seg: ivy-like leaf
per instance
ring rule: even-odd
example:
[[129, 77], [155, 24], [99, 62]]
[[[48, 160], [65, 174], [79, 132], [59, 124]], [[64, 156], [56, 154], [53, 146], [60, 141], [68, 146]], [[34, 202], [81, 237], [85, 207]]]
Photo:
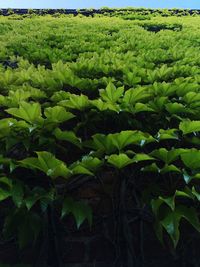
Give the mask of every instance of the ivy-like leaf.
[[90, 227], [92, 223], [92, 211], [90, 207], [83, 202], [74, 201], [72, 198], [68, 197], [64, 199], [62, 210], [62, 218], [66, 215], [72, 213], [74, 217], [76, 222], [77, 228], [80, 228], [81, 225], [84, 221], [86, 219], [88, 220]]
[[175, 211], [169, 211], [165, 216], [165, 217], [161, 222], [162, 225], [170, 236], [173, 242], [175, 248], [177, 245], [179, 240], [180, 234], [179, 227], [181, 216], [180, 214]]

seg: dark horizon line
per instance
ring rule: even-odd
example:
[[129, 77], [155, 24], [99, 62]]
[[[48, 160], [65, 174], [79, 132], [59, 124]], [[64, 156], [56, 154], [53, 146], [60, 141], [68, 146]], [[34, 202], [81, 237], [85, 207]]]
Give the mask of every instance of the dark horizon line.
[[97, 8], [63, 8], [11, 8], [13, 7], [2, 8], [0, 7], [1, 10], [6, 10], [10, 9], [15, 10], [31, 10], [29, 9], [36, 10], [60, 10], [73, 11], [82, 10], [80, 11], [89, 10], [99, 11], [102, 10], [135, 10], [141, 9], [150, 10], [185, 10], [189, 11], [192, 10], [196, 11], [200, 11], [200, 9], [194, 8], [180, 8], [176, 7], [172, 8], [156, 8], [138, 7], [128, 7], [116, 8], [118, 7], [111, 8], [107, 7]]

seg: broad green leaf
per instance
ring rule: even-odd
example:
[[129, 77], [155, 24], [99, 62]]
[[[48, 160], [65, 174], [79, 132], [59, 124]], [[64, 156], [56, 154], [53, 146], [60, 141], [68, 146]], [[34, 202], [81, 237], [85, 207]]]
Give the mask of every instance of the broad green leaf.
[[184, 113], [193, 114], [194, 112], [190, 109], [185, 107], [183, 104], [179, 103], [175, 102], [177, 103], [169, 103], [164, 106], [166, 106], [166, 110], [171, 114], [179, 114]]
[[145, 172], [149, 172], [160, 173], [160, 168], [155, 164], [157, 163], [153, 163], [151, 164], [141, 168], [141, 171]]
[[132, 131], [129, 130], [125, 131], [121, 131], [120, 133], [108, 134], [107, 136], [102, 134], [97, 134], [92, 137], [93, 141], [90, 145], [93, 149], [100, 150], [104, 151], [109, 154], [116, 151], [121, 151], [126, 147], [129, 145], [138, 145], [142, 146], [147, 143], [154, 142], [155, 140], [151, 135], [137, 131]]
[[123, 94], [124, 92], [124, 87], [122, 87], [116, 88], [114, 84], [110, 83], [109, 83], [104, 91], [104, 89], [101, 89], [100, 91], [100, 95], [101, 97], [104, 101], [114, 103], [118, 101]]
[[56, 92], [52, 95], [51, 100], [55, 102], [59, 102], [63, 100], [69, 99], [69, 98], [71, 94], [68, 92], [63, 91], [60, 91]]
[[181, 173], [181, 170], [179, 168], [172, 164], [168, 165], [167, 164], [161, 169], [160, 173], [161, 171], [161, 174], [165, 174], [170, 172], [174, 172]]
[[36, 123], [42, 122], [43, 120], [41, 116], [41, 107], [39, 103], [33, 103], [21, 102], [19, 106], [19, 108], [11, 108], [6, 110], [6, 112], [14, 116], [15, 117], [19, 117], [17, 118], [23, 119], [28, 122], [31, 123], [35, 124]]
[[91, 100], [90, 103], [99, 110], [101, 111], [110, 110], [114, 111], [118, 113], [119, 113], [121, 109], [120, 108], [119, 104], [110, 102], [104, 102], [99, 98], [100, 99]]
[[154, 160], [155, 162], [155, 158], [152, 157], [146, 154], [142, 153], [138, 153], [134, 156], [133, 161], [136, 163], [141, 161], [145, 161]]
[[81, 165], [82, 166], [86, 168], [92, 172], [94, 172], [100, 168], [102, 166], [103, 162], [103, 161], [95, 157], [94, 158], [90, 156], [84, 156], [81, 161], [80, 163]]
[[56, 107], [50, 107], [45, 109], [44, 113], [47, 119], [47, 122], [56, 123], [61, 123], [65, 121], [67, 121], [75, 117], [72, 113], [66, 111], [64, 107], [58, 106], [54, 106]]
[[164, 97], [164, 96], [162, 97], [156, 97], [151, 101], [149, 103], [149, 107], [153, 109], [154, 111], [159, 113], [159, 112], [163, 111], [164, 108], [166, 103], [168, 103], [169, 99], [168, 101], [168, 97]]
[[64, 100], [60, 102], [59, 101], [59, 105], [72, 109], [78, 110], [82, 111], [88, 108], [89, 106], [90, 108], [90, 102], [87, 96], [86, 96], [82, 94], [80, 95], [76, 95], [74, 94], [69, 97], [69, 100]]
[[136, 76], [136, 73], [127, 71], [124, 76], [124, 83], [130, 86], [136, 85], [137, 84], [141, 82], [141, 77]]
[[39, 169], [39, 170], [44, 172], [48, 176], [53, 177], [51, 178], [56, 178], [60, 176], [65, 178], [69, 177], [71, 172], [67, 167], [64, 162], [55, 158], [55, 156], [48, 152], [44, 151], [45, 152], [36, 152], [38, 157], [36, 158], [27, 158], [23, 160], [19, 161], [19, 162], [21, 166], [35, 169]]
[[110, 142], [120, 151], [124, 148], [129, 145], [137, 144], [138, 145], [144, 144], [146, 143], [153, 142], [154, 140], [154, 139], [151, 135], [147, 134], [137, 131], [122, 131], [119, 133], [113, 134], [109, 134], [108, 137], [109, 142]]
[[127, 166], [128, 165], [132, 164], [134, 161], [134, 160], [129, 158], [126, 154], [122, 154], [122, 153], [118, 155], [114, 154], [110, 156], [107, 157], [107, 162], [112, 165], [118, 169], [121, 169]]
[[24, 101], [28, 100], [29, 97], [30, 99], [31, 93], [27, 91], [24, 91], [23, 89], [19, 89], [15, 91], [10, 90], [9, 93], [8, 100], [7, 98], [8, 106], [11, 107], [15, 107], [19, 105], [22, 101]]
[[186, 152], [181, 155], [181, 159], [185, 165], [187, 167], [191, 169], [192, 170], [200, 169], [200, 151], [195, 149], [190, 149], [190, 150]]
[[200, 131], [200, 121], [190, 121], [186, 120], [188, 121], [182, 121], [179, 125], [179, 129], [184, 133], [182, 134], [187, 134], [191, 133], [198, 132]]
[[178, 129], [167, 129], [169, 130], [160, 129], [157, 135], [156, 136], [157, 139], [160, 140], [166, 140], [171, 139], [178, 140], [179, 138], [178, 139], [178, 135], [177, 133]]
[[92, 140], [93, 139], [90, 143], [84, 143], [87, 145], [92, 148], [96, 150], [100, 150], [109, 154], [110, 153], [114, 152], [116, 149], [115, 147], [106, 135], [102, 134], [96, 134], [92, 136]]
[[93, 176], [94, 174], [86, 168], [80, 165], [75, 166], [73, 167], [74, 166], [69, 166], [69, 168], [72, 172], [74, 174], [80, 174], [89, 175]]
[[149, 104], [140, 103], [136, 103], [134, 109], [133, 107], [134, 113], [145, 112], [154, 112], [154, 110], [147, 105]]
[[56, 128], [53, 133], [58, 140], [61, 140], [69, 142], [79, 147], [81, 147], [81, 139], [77, 137], [73, 131], [63, 131], [59, 128]]
[[150, 155], [157, 158], [161, 160], [167, 164], [169, 164], [174, 161], [177, 160], [180, 155], [186, 151], [183, 149], [172, 149], [168, 151], [166, 148], [161, 148], [157, 150], [154, 150], [154, 151], [150, 153]]
[[[132, 105], [137, 103], [137, 102], [141, 103], [145, 102], [144, 103], [148, 100], [152, 98], [152, 95], [150, 93], [148, 88], [144, 87], [139, 87], [137, 88], [132, 88], [126, 91], [124, 95], [123, 100], [124, 104], [128, 105]], [[149, 108], [151, 108], [150, 106]]]

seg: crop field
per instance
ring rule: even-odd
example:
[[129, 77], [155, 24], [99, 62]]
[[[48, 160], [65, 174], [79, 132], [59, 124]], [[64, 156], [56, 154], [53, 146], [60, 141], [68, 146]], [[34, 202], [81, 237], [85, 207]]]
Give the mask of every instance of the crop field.
[[[146, 256], [144, 232], [154, 232], [157, 246], [162, 246], [169, 255], [182, 255], [182, 246], [187, 251], [196, 237], [198, 247], [200, 243], [200, 94], [200, 16], [149, 16], [145, 18], [128, 16], [121, 17], [97, 15], [93, 17], [75, 16], [34, 16], [26, 17], [13, 15], [0, 18], [0, 232], [0, 262], [7, 264], [29, 263], [35, 266], [64, 266], [63, 237], [70, 237], [70, 228], [79, 233], [93, 231], [100, 220], [105, 226], [111, 215], [112, 231], [108, 230], [107, 239], [115, 249], [115, 257], [109, 265], [117, 267], [148, 266], [155, 267]], [[193, 265], [183, 265], [183, 257], [179, 257], [175, 266], [200, 266], [200, 259], [190, 259]], [[37, 250], [31, 260], [21, 256], [28, 250]], [[16, 257], [6, 256], [8, 246], [18, 253]], [[134, 223], [138, 224], [137, 239], [134, 230]], [[94, 198], [94, 183], [96, 189]], [[83, 263], [90, 262], [88, 258]]]

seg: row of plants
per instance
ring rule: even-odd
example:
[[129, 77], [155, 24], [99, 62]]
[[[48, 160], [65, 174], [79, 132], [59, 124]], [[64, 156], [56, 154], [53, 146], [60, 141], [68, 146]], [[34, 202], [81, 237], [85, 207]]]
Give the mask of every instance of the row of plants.
[[94, 15], [103, 16], [116, 17], [120, 17], [133, 20], [137, 19], [142, 20], [149, 19], [156, 16], [168, 17], [173, 16], [179, 17], [186, 16], [196, 16], [200, 14], [198, 9], [189, 10], [191, 9], [159, 9], [137, 8], [132, 7], [122, 8], [115, 8], [103, 7], [99, 9], [92, 8], [78, 9], [10, 9], [12, 8], [4, 9], [0, 9], [0, 14], [6, 16], [11, 16], [15, 14], [21, 15], [25, 17], [29, 15], [38, 15], [43, 16], [49, 14], [59, 16], [66, 15], [70, 14], [75, 16], [79, 15], [88, 16], [96, 16]]
[[[181, 221], [186, 221], [200, 232], [199, 211], [200, 192], [199, 188], [200, 166], [200, 102], [199, 37], [200, 29], [198, 25], [199, 18], [155, 18], [150, 22], [128, 21], [117, 18], [62, 18], [56, 19], [48, 16], [16, 21], [8, 18], [1, 18], [0, 23], [1, 36], [0, 69], [0, 205], [1, 239], [8, 243], [17, 241], [21, 249], [35, 242], [44, 234], [47, 221], [51, 221], [55, 214], [62, 220], [72, 214], [78, 228], [87, 220], [91, 228], [93, 219], [92, 210], [86, 201], [74, 198], [70, 188], [86, 178], [98, 180], [107, 173], [113, 173], [119, 190], [131, 182], [133, 186], [138, 209], [148, 211], [154, 219], [155, 233], [164, 246], [168, 235], [174, 248], [178, 245], [181, 229]], [[147, 30], [147, 25], [166, 26], [156, 33]]]

